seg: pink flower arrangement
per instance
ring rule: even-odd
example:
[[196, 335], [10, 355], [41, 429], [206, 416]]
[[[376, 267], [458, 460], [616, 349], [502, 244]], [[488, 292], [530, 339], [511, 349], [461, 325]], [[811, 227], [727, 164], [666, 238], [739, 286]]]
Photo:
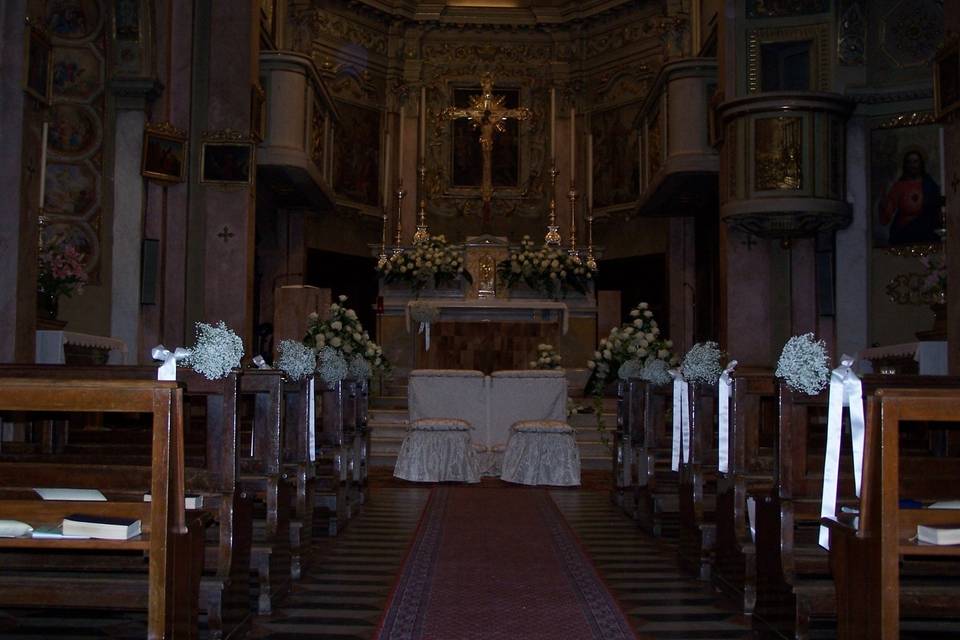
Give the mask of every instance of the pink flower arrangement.
[[60, 240], [43, 245], [38, 257], [38, 290], [45, 295], [54, 297], [65, 296], [69, 297], [75, 294], [80, 294], [88, 280], [88, 276], [84, 267], [84, 255], [73, 245]]

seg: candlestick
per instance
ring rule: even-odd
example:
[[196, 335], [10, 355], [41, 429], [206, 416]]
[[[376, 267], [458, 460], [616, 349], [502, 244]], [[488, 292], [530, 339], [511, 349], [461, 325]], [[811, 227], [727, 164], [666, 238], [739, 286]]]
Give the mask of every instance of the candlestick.
[[387, 231], [388, 221], [388, 210], [386, 205], [383, 210], [382, 221], [382, 228], [380, 252], [378, 256], [377, 269], [382, 271], [388, 263], [388, 258], [386, 252]]
[[552, 164], [555, 165], [556, 155], [556, 93], [555, 88], [550, 88], [550, 112], [551, 116], [550, 129], [550, 149]]
[[588, 244], [588, 250], [586, 264], [587, 268], [595, 272], [598, 268], [596, 260], [593, 254], [592, 237], [592, 232], [593, 214], [592, 209], [588, 210], [587, 222]]
[[576, 206], [576, 202], [578, 198], [578, 194], [576, 190], [575, 186], [572, 182], [568, 194], [568, 198], [570, 205], [570, 244], [568, 252], [576, 264], [580, 263], [579, 253], [576, 247], [576, 222], [575, 218]]
[[390, 173], [390, 158], [391, 154], [390, 139], [390, 133], [388, 130], [385, 135], [384, 160], [383, 186], [382, 195], [383, 206], [386, 211], [389, 207], [390, 197], [389, 179]]
[[425, 183], [426, 169], [425, 164], [421, 163], [419, 170], [420, 178], [418, 190], [418, 195], [420, 196], [419, 207], [418, 222], [417, 229], [413, 237], [413, 241], [415, 244], [429, 239], [429, 234], [426, 221], [425, 198]]
[[39, 197], [39, 207], [42, 211], [45, 203], [45, 183], [46, 171], [47, 145], [49, 126], [48, 122], [44, 121], [42, 125], [41, 138], [40, 178]]
[[576, 144], [575, 143], [576, 138], [575, 129], [575, 108], [571, 106], [570, 111], [570, 178], [571, 184], [574, 183], [576, 174], [575, 168]]
[[944, 127], [939, 127], [939, 146], [940, 176], [941, 195], [945, 195], [946, 177], [945, 150], [945, 136]]
[[546, 236], [545, 237], [545, 244], [551, 246], [559, 246], [561, 243], [561, 237], [559, 233], [559, 228], [556, 222], [556, 180], [559, 173], [554, 165], [550, 170], [552, 190], [551, 191], [551, 199], [549, 205], [549, 216]]
[[402, 176], [398, 178], [398, 188], [396, 192], [397, 204], [397, 219], [395, 241], [395, 245], [393, 251], [394, 254], [402, 253], [403, 250], [401, 245], [402, 241], [402, 204], [406, 193], [403, 188]]
[[419, 132], [420, 140], [419, 144], [420, 148], [420, 158], [421, 168], [425, 161], [426, 151], [426, 123], [427, 119], [426, 100], [426, 86], [421, 86], [420, 107], [420, 130]]
[[593, 206], [593, 138], [592, 133], [588, 134], [587, 155], [587, 201], [586, 205], [588, 210], [592, 210]]
[[405, 106], [401, 105], [399, 112], [398, 135], [398, 165], [397, 169], [400, 176], [403, 172], [404, 144], [404, 134]]

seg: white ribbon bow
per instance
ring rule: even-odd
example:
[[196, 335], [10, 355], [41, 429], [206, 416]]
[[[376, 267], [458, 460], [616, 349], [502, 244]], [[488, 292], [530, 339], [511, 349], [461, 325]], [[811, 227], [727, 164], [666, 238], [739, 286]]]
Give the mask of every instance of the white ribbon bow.
[[732, 392], [732, 386], [730, 375], [737, 365], [737, 361], [732, 359], [721, 374], [718, 381], [718, 471], [722, 473], [729, 473], [729, 428], [730, 424], [729, 403]]
[[158, 380], [165, 381], [176, 381], [177, 377], [176, 372], [177, 361], [186, 359], [191, 353], [190, 349], [179, 347], [172, 352], [167, 349], [161, 343], [152, 349], [151, 353], [153, 360], [162, 360], [163, 364], [158, 368]]
[[307, 398], [305, 399], [308, 404], [308, 458], [311, 463], [316, 461], [316, 440], [315, 427], [316, 421], [315, 376], [311, 375], [309, 378], [306, 392]]
[[420, 322], [419, 327], [418, 333], [424, 334], [425, 338], [425, 350], [429, 352], [430, 346], [430, 322]]
[[688, 384], [678, 369], [671, 369], [667, 372], [673, 377], [673, 431], [671, 467], [673, 471], [678, 471], [681, 455], [684, 463], [689, 462], [690, 417]]
[[272, 368], [268, 365], [262, 355], [256, 355], [252, 360], [253, 364], [259, 369], [264, 370], [268, 370]]
[[[852, 370], [854, 358], [845, 354], [841, 357], [841, 365], [831, 372], [828, 412], [827, 437], [823, 477], [823, 488], [821, 506], [821, 517], [835, 517], [839, 474], [839, 463], [841, 444], [843, 407], [848, 406], [850, 410], [851, 435], [856, 496], [860, 497], [865, 424], [862, 397], [862, 383]], [[819, 535], [819, 545], [829, 550], [829, 530], [821, 524]]]

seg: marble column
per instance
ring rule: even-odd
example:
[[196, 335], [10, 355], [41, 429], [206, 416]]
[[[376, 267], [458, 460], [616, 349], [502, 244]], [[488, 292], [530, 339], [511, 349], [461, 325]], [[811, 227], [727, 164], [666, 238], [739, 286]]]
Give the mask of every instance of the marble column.
[[870, 272], [871, 256], [871, 246], [869, 213], [870, 189], [868, 172], [863, 169], [869, 166], [867, 155], [867, 138], [869, 134], [863, 118], [850, 118], [847, 124], [847, 198], [852, 208], [852, 221], [849, 227], [836, 233], [836, 354], [853, 354], [869, 346]]
[[[770, 241], [759, 240], [729, 229], [722, 221], [720, 225], [720, 269], [721, 323], [720, 342], [724, 349], [743, 366], [772, 366], [780, 352], [775, 352], [773, 324], [769, 294], [773, 285], [771, 277]], [[725, 175], [721, 170], [721, 185]]]
[[28, 4], [25, 0], [6, 0], [0, 4], [0, 140], [0, 202], [4, 203], [0, 217], [0, 245], [3, 249], [0, 253], [0, 362], [34, 362], [35, 346], [37, 254], [37, 215], [39, 211], [40, 149], [42, 142], [38, 134], [44, 112], [23, 91], [25, 18]]

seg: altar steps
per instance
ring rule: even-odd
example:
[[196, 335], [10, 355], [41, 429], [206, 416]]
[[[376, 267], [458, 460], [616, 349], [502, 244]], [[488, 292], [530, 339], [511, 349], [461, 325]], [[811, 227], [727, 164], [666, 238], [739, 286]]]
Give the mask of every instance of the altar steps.
[[[371, 467], [393, 467], [408, 426], [407, 398], [404, 390], [403, 395], [396, 394], [396, 386], [392, 389], [385, 386], [384, 391], [392, 394], [371, 397], [368, 422], [371, 435], [370, 463]], [[569, 424], [576, 429], [576, 437], [580, 451], [582, 469], [607, 469], [611, 466], [610, 448], [603, 440], [597, 426], [596, 415], [591, 414], [575, 414], [568, 419]], [[616, 423], [616, 400], [611, 398], [604, 399], [602, 419], [608, 444]], [[588, 398], [573, 398], [576, 404], [588, 408], [592, 407], [592, 400]]]

